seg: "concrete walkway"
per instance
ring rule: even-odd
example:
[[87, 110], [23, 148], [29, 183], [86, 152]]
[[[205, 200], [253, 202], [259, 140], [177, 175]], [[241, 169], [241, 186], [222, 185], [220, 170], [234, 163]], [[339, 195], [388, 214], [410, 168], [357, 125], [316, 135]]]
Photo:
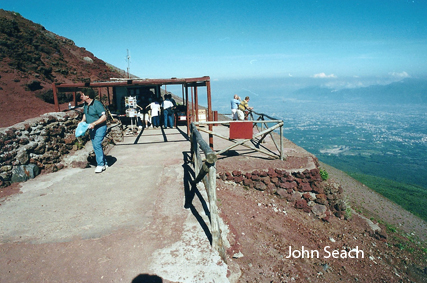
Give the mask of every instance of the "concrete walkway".
[[66, 168], [58, 172], [37, 177], [22, 184], [21, 193], [13, 196], [0, 204], [0, 282], [227, 282], [227, 266], [211, 247], [206, 229], [210, 225], [199, 198], [193, 199], [194, 209], [185, 209], [184, 181], [191, 170], [184, 161], [191, 147], [186, 137], [186, 126], [180, 129], [146, 129], [141, 135], [125, 137], [125, 141], [112, 148], [108, 155], [110, 166], [103, 174], [95, 174], [93, 169]]

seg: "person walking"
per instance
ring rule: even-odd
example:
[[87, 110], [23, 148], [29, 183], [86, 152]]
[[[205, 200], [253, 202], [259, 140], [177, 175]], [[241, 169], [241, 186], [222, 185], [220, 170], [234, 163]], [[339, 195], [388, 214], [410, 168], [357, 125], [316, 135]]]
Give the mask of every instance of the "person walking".
[[95, 99], [95, 93], [91, 92], [87, 94], [80, 92], [81, 98], [84, 103], [84, 113], [81, 122], [85, 122], [89, 124], [89, 128], [88, 126], [91, 141], [95, 153], [97, 166], [96, 165], [95, 173], [101, 173], [105, 170], [107, 165], [104, 153], [103, 151], [102, 142], [106, 134], [107, 129], [106, 120], [107, 120], [106, 113], [104, 106], [101, 102]]
[[237, 113], [238, 107], [241, 101], [239, 96], [236, 93], [233, 98], [230, 102], [231, 104], [232, 119], [235, 120], [239, 119], [238, 118]]

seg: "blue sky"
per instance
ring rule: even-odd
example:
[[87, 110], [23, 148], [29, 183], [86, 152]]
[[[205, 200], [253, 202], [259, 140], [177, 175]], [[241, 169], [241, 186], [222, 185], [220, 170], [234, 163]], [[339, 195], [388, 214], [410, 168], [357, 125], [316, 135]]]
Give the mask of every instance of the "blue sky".
[[50, 0], [39, 1], [5, 0], [0, 3], [0, 8], [15, 12], [57, 34], [73, 40], [77, 46], [84, 47], [99, 58], [122, 69], [127, 69], [126, 52], [131, 51], [130, 72], [142, 78], [191, 77], [208, 75], [214, 80], [229, 78], [260, 78], [273, 77], [318, 79], [333, 84], [356, 84], [363, 79], [371, 81], [396, 80], [407, 77], [427, 77], [427, 0], [358, 0], [244, 1], [142, 1], [76, 0], [72, 1]]

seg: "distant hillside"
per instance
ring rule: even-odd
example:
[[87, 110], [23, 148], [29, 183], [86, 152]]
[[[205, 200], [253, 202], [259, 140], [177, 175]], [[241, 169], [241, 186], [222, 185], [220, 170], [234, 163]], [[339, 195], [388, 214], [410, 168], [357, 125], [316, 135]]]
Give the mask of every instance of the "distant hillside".
[[336, 90], [324, 87], [309, 87], [295, 91], [294, 94], [301, 98], [314, 99], [320, 99], [324, 101], [345, 102], [360, 102], [378, 104], [427, 104], [427, 81], [420, 79], [406, 79], [401, 81], [392, 83], [387, 85], [374, 85], [367, 87]]
[[93, 81], [107, 80], [112, 77], [125, 77], [125, 72], [107, 64], [82, 47], [76, 46], [72, 40], [55, 34], [47, 30], [42, 26], [24, 18], [17, 13], [7, 11], [0, 9], [0, 106], [1, 112], [0, 127], [5, 127], [50, 111], [54, 111], [53, 106], [36, 97], [45, 96], [51, 89], [52, 83], [72, 83], [85, 81], [89, 79]]

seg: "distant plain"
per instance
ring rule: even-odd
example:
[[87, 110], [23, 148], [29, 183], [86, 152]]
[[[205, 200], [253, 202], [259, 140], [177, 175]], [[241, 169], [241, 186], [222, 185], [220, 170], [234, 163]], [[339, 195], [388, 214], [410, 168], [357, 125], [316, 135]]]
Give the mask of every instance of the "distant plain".
[[235, 92], [243, 98], [247, 95], [251, 97], [250, 104], [258, 112], [267, 114], [284, 121], [284, 136], [315, 155], [323, 162], [345, 172], [427, 221], [426, 203], [422, 201], [427, 193], [427, 133], [427, 104], [424, 100], [427, 95], [424, 81], [412, 81], [391, 85], [336, 91], [320, 87], [313, 87], [292, 91], [278, 84], [265, 83], [269, 87], [263, 88], [262, 83], [241, 87], [242, 81], [236, 81], [236, 91], [227, 93], [227, 89], [233, 89], [233, 83], [230, 81], [225, 84], [213, 83], [213, 108], [221, 113], [229, 114], [229, 101]]

